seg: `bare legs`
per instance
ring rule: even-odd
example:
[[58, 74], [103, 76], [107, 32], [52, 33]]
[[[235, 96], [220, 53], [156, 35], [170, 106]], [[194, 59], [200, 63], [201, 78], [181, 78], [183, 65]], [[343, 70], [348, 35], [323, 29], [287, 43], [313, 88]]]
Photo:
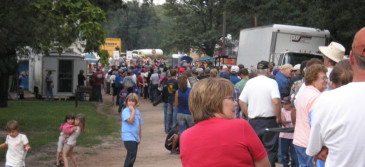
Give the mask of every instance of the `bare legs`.
[[68, 158], [67, 160], [67, 155], [70, 156], [71, 159], [73, 163], [74, 167], [77, 167], [77, 165], [76, 159], [73, 155], [73, 147], [72, 147], [68, 150], [63, 150], [63, 151], [62, 155], [64, 163], [64, 167], [69, 167]]

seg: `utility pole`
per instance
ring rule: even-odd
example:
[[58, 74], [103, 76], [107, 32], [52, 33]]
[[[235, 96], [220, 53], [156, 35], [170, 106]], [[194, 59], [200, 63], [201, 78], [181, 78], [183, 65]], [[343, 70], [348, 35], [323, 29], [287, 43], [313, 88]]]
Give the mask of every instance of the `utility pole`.
[[[225, 48], [225, 44], [226, 30], [226, 11], [224, 8], [223, 17], [223, 33], [222, 37], [223, 35], [222, 40], [222, 54], [221, 56], [223, 57], [227, 55], [225, 55], [226, 53]], [[224, 62], [224, 57], [223, 59], [223, 64]]]

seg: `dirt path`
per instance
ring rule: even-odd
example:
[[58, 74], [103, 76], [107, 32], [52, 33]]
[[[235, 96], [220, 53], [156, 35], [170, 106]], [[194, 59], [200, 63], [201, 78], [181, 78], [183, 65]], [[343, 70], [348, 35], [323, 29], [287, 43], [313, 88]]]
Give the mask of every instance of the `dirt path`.
[[[164, 148], [164, 142], [166, 135], [163, 128], [163, 118], [162, 103], [154, 108], [148, 100], [141, 99], [139, 109], [142, 115], [143, 122], [142, 129], [142, 139], [138, 149], [137, 158], [135, 164], [136, 167], [178, 167], [182, 166], [179, 155], [170, 155], [170, 152]], [[123, 166], [126, 154], [126, 151], [120, 137], [116, 138], [110, 137], [103, 137], [103, 144], [88, 148], [76, 146], [74, 152], [79, 167], [118, 167]], [[29, 167], [54, 167], [53, 162], [55, 162], [55, 143], [50, 143], [49, 145], [45, 146], [38, 152], [33, 152], [26, 158], [26, 165]], [[106, 113], [101, 112], [103, 108], [111, 104], [111, 95], [103, 95], [104, 103], [98, 106], [98, 112], [105, 114]], [[112, 107], [113, 112], [108, 114], [108, 117], [113, 117], [119, 125], [121, 121], [120, 116], [117, 111], [118, 106]], [[120, 134], [120, 128], [115, 130]], [[0, 164], [0, 166], [4, 164]]]

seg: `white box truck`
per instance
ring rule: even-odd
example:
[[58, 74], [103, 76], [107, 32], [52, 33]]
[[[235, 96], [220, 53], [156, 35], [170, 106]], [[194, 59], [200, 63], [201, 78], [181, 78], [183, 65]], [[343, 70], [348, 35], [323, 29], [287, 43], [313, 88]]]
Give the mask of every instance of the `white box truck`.
[[330, 32], [327, 30], [322, 30], [315, 28], [288, 25], [274, 24], [273, 25], [258, 27], [243, 29], [240, 32], [237, 64], [242, 64], [246, 67], [256, 67], [257, 63], [262, 60], [273, 62], [278, 66], [288, 63], [293, 65], [300, 64], [303, 60], [307, 60], [311, 58], [323, 58], [319, 53], [318, 46], [325, 46], [329, 42]]
[[57, 53], [52, 52], [49, 56], [47, 56], [40, 54], [36, 54], [30, 55], [29, 62], [29, 91], [35, 94], [36, 98], [40, 98], [45, 96], [46, 92], [46, 81], [45, 81], [48, 71], [52, 71], [54, 82], [53, 94], [55, 98], [67, 98], [75, 95], [75, 90], [78, 84], [78, 75], [80, 70], [84, 70], [84, 75], [86, 75], [87, 69], [87, 62], [82, 55], [76, 54], [64, 53], [60, 55]]

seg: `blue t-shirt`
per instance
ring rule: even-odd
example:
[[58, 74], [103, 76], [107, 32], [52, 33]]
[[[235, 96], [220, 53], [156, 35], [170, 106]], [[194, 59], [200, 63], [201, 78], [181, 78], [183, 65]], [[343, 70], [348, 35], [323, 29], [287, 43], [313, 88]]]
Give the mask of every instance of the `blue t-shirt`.
[[123, 77], [119, 74], [117, 74], [115, 80], [115, 86], [118, 87], [122, 86], [122, 84], [121, 84], [123, 81]]
[[281, 99], [288, 95], [286, 95], [283, 97], [282, 94], [285, 92], [283, 92], [285, 88], [288, 84], [288, 79], [285, 75], [280, 72], [278, 72], [276, 76], [275, 74], [275, 78], [277, 82], [279, 89], [280, 95], [281, 93]]
[[130, 118], [131, 114], [131, 112], [129, 108], [127, 107], [123, 110], [122, 115], [122, 121], [121, 136], [123, 141], [135, 141], [138, 143], [140, 142], [139, 129], [142, 124], [142, 119], [139, 110], [135, 109], [135, 119], [133, 123], [131, 124], [126, 121], [126, 120]]
[[230, 80], [234, 85], [240, 81], [240, 80], [237, 76], [233, 75], [231, 75], [230, 78]]
[[138, 69], [134, 69], [134, 73], [137, 75], [139, 71], [140, 73], [141, 69], [136, 68]]

